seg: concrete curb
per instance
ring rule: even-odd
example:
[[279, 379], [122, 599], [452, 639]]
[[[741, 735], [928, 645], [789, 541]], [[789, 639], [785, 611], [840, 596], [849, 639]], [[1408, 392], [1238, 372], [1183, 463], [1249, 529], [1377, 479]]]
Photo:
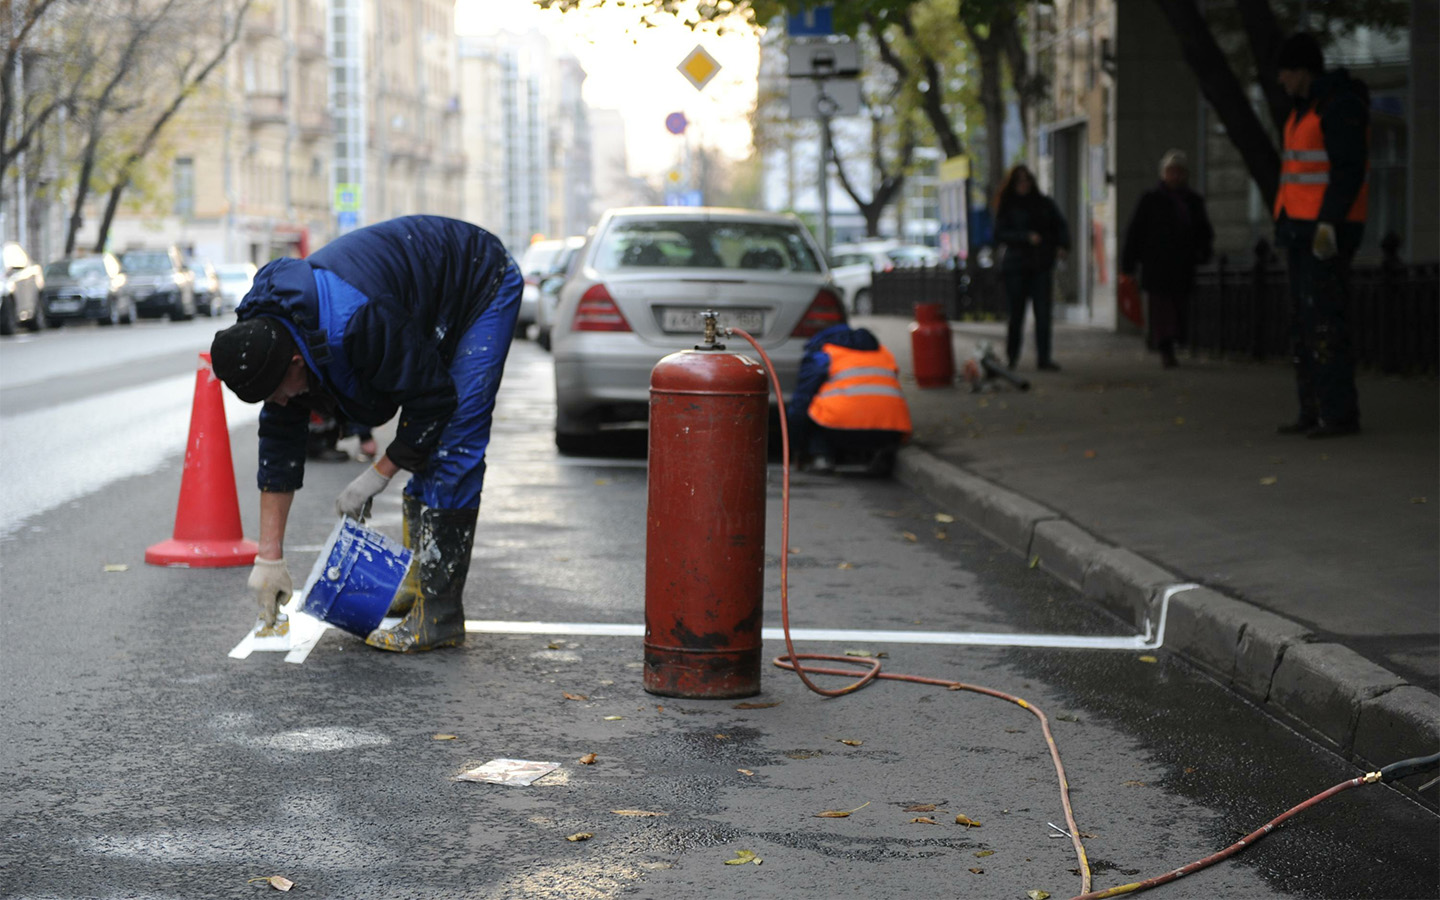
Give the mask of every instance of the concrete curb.
[[[1440, 696], [1415, 686], [1338, 643], [1317, 643], [1310, 629], [1245, 601], [1203, 587], [1177, 593], [1169, 606], [1164, 645], [1285, 721], [1290, 722], [1360, 766], [1373, 769], [1403, 758], [1432, 753], [1440, 746]], [[1094, 601], [1141, 630], [1156, 608], [1165, 587], [1188, 580], [1129, 550], [1104, 542], [1052, 509], [947, 462], [912, 445], [900, 452], [895, 471], [897, 479], [1021, 556]], [[1434, 805], [1437, 792], [1431, 788], [1425, 799]]]

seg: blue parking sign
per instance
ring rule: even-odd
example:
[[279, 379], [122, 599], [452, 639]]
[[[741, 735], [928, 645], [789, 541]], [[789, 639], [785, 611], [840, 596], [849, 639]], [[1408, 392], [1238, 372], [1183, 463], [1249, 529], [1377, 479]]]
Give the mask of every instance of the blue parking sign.
[[834, 33], [833, 20], [833, 8], [825, 4], [790, 15], [788, 19], [787, 29], [789, 37], [816, 36], [827, 36]]

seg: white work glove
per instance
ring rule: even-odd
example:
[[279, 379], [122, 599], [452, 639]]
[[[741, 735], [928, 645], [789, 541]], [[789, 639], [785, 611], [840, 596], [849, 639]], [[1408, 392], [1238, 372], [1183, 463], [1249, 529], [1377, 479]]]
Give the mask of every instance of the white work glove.
[[336, 502], [336, 510], [339, 515], [346, 516], [363, 521], [369, 514], [373, 497], [385, 489], [391, 479], [372, 465], [356, 478], [341, 492]]
[[1317, 224], [1312, 243], [1312, 252], [1317, 259], [1323, 261], [1333, 258], [1339, 252], [1334, 224], [1322, 222]]
[[257, 556], [247, 583], [254, 592], [256, 601], [259, 607], [261, 620], [266, 627], [272, 627], [277, 623], [278, 608], [288, 602], [293, 592], [293, 583], [284, 559], [265, 559]]

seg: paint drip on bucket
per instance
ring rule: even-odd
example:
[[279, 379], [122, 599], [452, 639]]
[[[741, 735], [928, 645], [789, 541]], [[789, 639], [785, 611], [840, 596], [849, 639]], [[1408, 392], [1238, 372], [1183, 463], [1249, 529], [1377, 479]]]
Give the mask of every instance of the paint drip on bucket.
[[411, 564], [412, 552], [389, 537], [366, 528], [354, 519], [345, 517], [338, 522], [318, 557], [307, 581], [300, 610], [342, 630], [364, 637], [379, 627]]

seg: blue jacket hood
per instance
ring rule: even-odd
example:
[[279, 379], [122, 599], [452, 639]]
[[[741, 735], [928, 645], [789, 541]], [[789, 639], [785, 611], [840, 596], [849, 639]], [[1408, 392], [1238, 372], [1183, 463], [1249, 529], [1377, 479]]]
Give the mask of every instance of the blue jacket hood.
[[267, 263], [257, 272], [250, 290], [237, 308], [237, 319], [242, 321], [257, 315], [274, 316], [308, 329], [318, 327], [318, 298], [312, 267], [304, 259], [280, 258]]
[[807, 343], [805, 349], [807, 353], [819, 351], [826, 343], [862, 351], [873, 351], [879, 349], [880, 343], [872, 333], [863, 328], [851, 328], [848, 324], [841, 323], [829, 327], [814, 335]]

